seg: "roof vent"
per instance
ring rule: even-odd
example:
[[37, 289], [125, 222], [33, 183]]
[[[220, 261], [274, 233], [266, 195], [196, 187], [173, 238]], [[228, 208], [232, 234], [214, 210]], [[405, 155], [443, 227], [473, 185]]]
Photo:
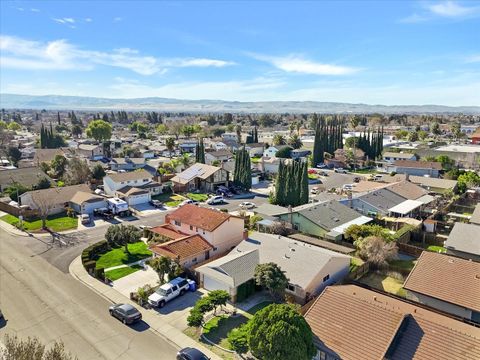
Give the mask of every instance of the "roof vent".
[[291, 253], [292, 252], [295, 252], [295, 249], [294, 248], [290, 248]]
[[480, 274], [476, 274], [475, 277], [476, 279], [480, 279]]
[[450, 263], [454, 263], [454, 260], [453, 259], [449, 259], [448, 262]]

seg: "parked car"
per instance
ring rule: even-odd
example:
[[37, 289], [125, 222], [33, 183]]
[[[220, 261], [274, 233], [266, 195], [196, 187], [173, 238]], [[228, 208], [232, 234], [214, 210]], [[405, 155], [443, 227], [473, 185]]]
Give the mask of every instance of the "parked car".
[[241, 202], [243, 203], [239, 204], [239, 207], [243, 209], [252, 209], [256, 207], [256, 205], [254, 203], [250, 202]]
[[186, 279], [179, 277], [174, 279], [168, 283], [161, 285], [156, 291], [156, 292], [149, 296], [148, 300], [149, 304], [153, 306], [162, 308], [168, 302], [179, 296], [181, 296], [190, 289], [190, 285]]
[[314, 194], [315, 195], [321, 192], [321, 191], [320, 187], [316, 186], [314, 187], [310, 190], [311, 194]]
[[224, 203], [224, 199], [223, 196], [213, 196], [209, 199], [208, 199], [206, 203], [209, 205], [222, 204]]
[[188, 199], [184, 200], [181, 204], [180, 202], [179, 206], [188, 205], [186, 204], [191, 204], [198, 205], [198, 201], [196, 201], [191, 199]]
[[90, 219], [90, 215], [88, 214], [81, 214], [81, 223], [84, 224], [89, 224], [91, 220]]
[[186, 347], [178, 351], [176, 358], [178, 360], [211, 360], [206, 355], [199, 350], [195, 348]]
[[117, 318], [124, 324], [132, 324], [142, 319], [142, 314], [133, 306], [129, 304], [115, 304], [109, 307], [110, 315]]
[[320, 163], [319, 165], [318, 163], [316, 167], [320, 169], [324, 169], [329, 167], [325, 164], [323, 163]]
[[344, 184], [342, 188], [344, 189], [342, 190], [353, 190], [353, 187], [356, 185], [352, 184]]
[[359, 176], [355, 176], [353, 179], [353, 182], [357, 183], [361, 181], [359, 180], [361, 180]]
[[221, 195], [225, 197], [232, 197], [233, 195], [233, 194], [230, 190], [230, 189], [224, 186], [219, 186], [216, 191], [217, 196], [218, 195]]
[[373, 175], [373, 180], [376, 181], [381, 181], [383, 179], [383, 175], [379, 174], [375, 174], [377, 175]]
[[164, 207], [164, 205], [161, 201], [157, 200], [153, 200], [149, 201], [149, 204], [155, 207], [155, 208], [159, 208]]
[[326, 177], [328, 176], [328, 172], [324, 171], [318, 171], [317, 174], [322, 176]]
[[336, 168], [335, 167], [334, 172], [339, 173], [347, 174], [349, 172], [345, 169], [341, 168]]
[[114, 215], [113, 212], [106, 208], [102, 208], [98, 209], [95, 209], [94, 211], [94, 215], [101, 217], [105, 219], [112, 219]]

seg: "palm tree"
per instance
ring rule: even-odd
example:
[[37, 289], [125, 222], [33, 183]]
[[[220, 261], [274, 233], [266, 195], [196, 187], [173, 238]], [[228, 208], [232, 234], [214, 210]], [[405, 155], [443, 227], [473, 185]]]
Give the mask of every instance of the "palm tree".
[[166, 146], [169, 152], [170, 158], [172, 157], [172, 153], [175, 147], [175, 139], [172, 137], [168, 137], [166, 140]]
[[292, 148], [297, 149], [301, 148], [303, 146], [303, 142], [302, 141], [298, 135], [299, 134], [294, 134], [289, 138], [288, 142], [288, 146], [289, 144]]
[[279, 134], [275, 134], [273, 138], [273, 145], [285, 145], [286, 143], [285, 137], [283, 135]]
[[191, 160], [190, 156], [187, 154], [183, 154], [181, 158], [179, 160], [181, 164], [184, 168], [185, 169], [189, 167]]
[[163, 284], [165, 281], [165, 275], [169, 273], [171, 270], [171, 264], [172, 260], [171, 259], [167, 257], [162, 256], [160, 257], [156, 257], [150, 261], [149, 265], [151, 266], [154, 271], [156, 271], [159, 277], [160, 284]]

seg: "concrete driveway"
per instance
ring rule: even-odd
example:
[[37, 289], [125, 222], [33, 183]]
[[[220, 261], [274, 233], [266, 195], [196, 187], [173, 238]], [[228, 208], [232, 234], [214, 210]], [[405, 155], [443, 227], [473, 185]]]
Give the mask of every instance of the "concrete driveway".
[[166, 208], [157, 208], [153, 206], [148, 203], [143, 203], [145, 204], [140, 204], [132, 206], [132, 208], [136, 211], [139, 216], [147, 216], [160, 213], [166, 211]]
[[159, 278], [157, 274], [151, 267], [147, 266], [144, 270], [139, 270], [129, 275], [112, 282], [112, 287], [119, 292], [130, 299], [130, 292], [137, 292], [138, 288], [148, 284], [152, 286], [157, 286]]

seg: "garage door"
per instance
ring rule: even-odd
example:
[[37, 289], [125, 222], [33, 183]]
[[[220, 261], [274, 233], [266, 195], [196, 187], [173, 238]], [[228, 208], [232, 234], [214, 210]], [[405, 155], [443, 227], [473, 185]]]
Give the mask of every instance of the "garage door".
[[150, 194], [146, 193], [148, 194], [133, 195], [129, 197], [128, 196], [128, 201], [127, 201], [130, 206], [135, 205], [147, 203], [149, 200], [150, 202]]
[[205, 275], [204, 276], [204, 282], [203, 286], [205, 289], [210, 291], [215, 290], [224, 290], [228, 292], [229, 292], [229, 286], [218, 281]]

